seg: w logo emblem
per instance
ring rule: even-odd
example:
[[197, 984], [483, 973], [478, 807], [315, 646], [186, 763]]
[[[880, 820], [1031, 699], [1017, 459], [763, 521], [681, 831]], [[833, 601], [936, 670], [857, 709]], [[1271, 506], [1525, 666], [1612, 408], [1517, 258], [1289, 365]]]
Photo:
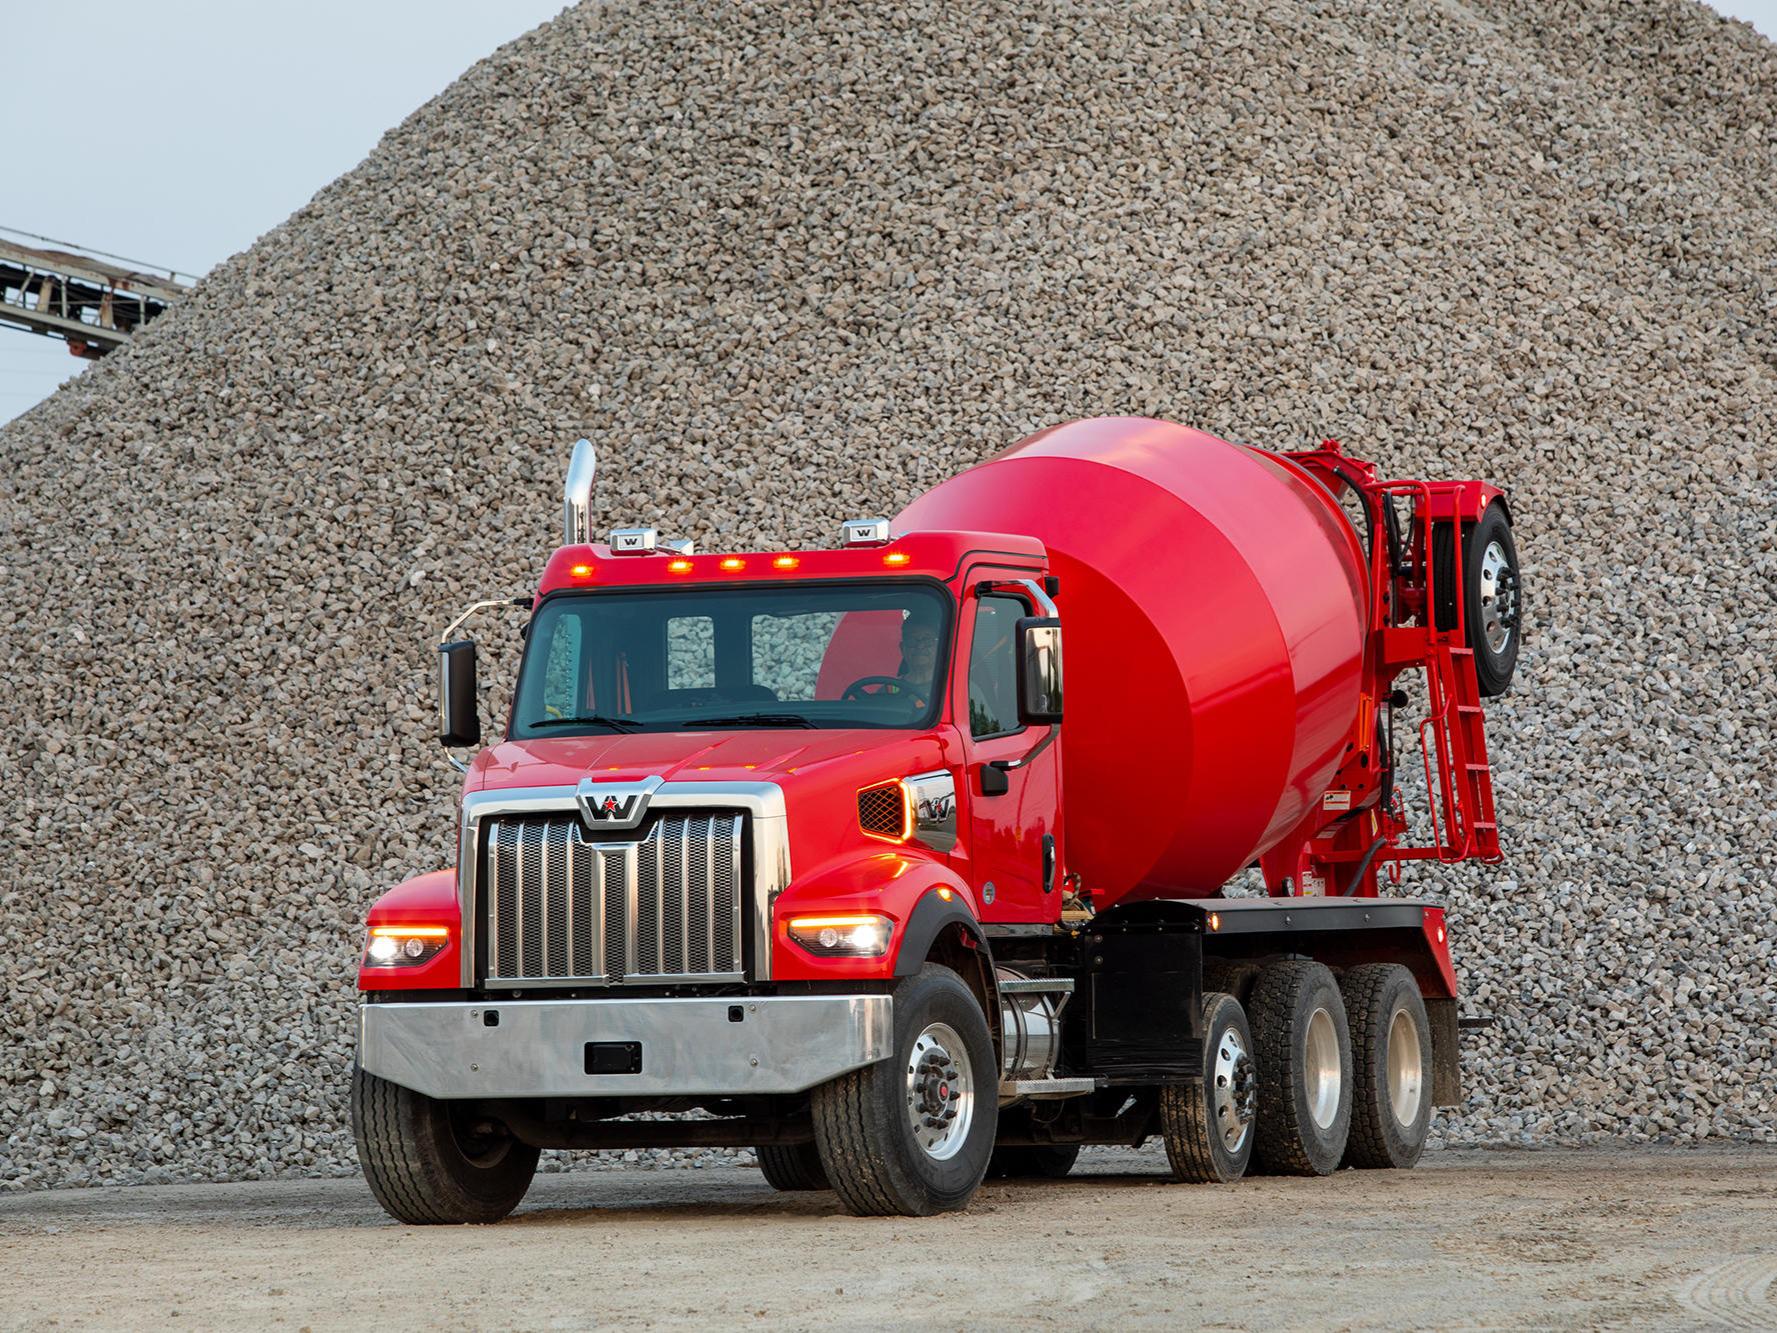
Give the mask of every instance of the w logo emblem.
[[583, 778], [577, 788], [576, 799], [587, 825], [601, 825], [614, 828], [633, 828], [644, 817], [650, 797], [663, 780], [656, 775], [636, 784], [600, 785]]

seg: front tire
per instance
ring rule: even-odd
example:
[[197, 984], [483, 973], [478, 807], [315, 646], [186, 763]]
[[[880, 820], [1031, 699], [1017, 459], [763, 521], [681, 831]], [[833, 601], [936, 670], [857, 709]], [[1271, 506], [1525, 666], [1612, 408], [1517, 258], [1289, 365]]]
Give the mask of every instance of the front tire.
[[1352, 1041], [1356, 1087], [1345, 1165], [1362, 1168], [1407, 1169], [1419, 1160], [1428, 1138], [1432, 1111], [1432, 1037], [1424, 1004], [1412, 973], [1400, 965], [1376, 964], [1352, 968], [1340, 979]]
[[524, 1197], [538, 1164], [539, 1149], [517, 1142], [503, 1125], [460, 1104], [435, 1099], [365, 1072], [354, 1064], [351, 1098], [353, 1128], [361, 1170], [377, 1202], [396, 1220], [412, 1224], [492, 1223], [506, 1217]]
[[768, 1184], [776, 1190], [786, 1192], [829, 1190], [830, 1185], [820, 1158], [817, 1145], [810, 1142], [791, 1145], [759, 1145], [755, 1150], [760, 1168]]
[[816, 1140], [828, 1180], [851, 1214], [921, 1216], [964, 1208], [982, 1182], [993, 1150], [998, 1114], [998, 1067], [987, 1023], [979, 1003], [956, 972], [928, 962], [917, 975], [903, 980], [893, 992], [894, 1055], [817, 1087], [811, 1097]]
[[1268, 1174], [1328, 1175], [1339, 1166], [1347, 1146], [1352, 1114], [1352, 1052], [1344, 1001], [1330, 971], [1322, 964], [1304, 960], [1287, 960], [1266, 965], [1253, 989], [1251, 1017], [1257, 1051], [1258, 1081], [1257, 1131], [1254, 1146], [1254, 1165]]

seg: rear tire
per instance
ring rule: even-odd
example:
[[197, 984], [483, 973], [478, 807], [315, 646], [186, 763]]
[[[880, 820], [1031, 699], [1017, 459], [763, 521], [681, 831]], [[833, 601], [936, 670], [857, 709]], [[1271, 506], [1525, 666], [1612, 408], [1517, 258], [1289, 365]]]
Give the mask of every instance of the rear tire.
[[990, 1160], [987, 1175], [992, 1178], [1040, 1178], [1059, 1179], [1067, 1176], [1075, 1164], [1080, 1152], [1080, 1145], [1025, 1145], [997, 1147]]
[[1251, 1018], [1257, 1052], [1258, 1097], [1254, 1166], [1269, 1174], [1327, 1175], [1338, 1167], [1345, 1153], [1350, 1129], [1353, 1092], [1351, 1045], [1344, 1001], [1330, 971], [1322, 964], [1304, 960], [1287, 960], [1266, 965], [1253, 989]]
[[894, 992], [894, 1055], [815, 1088], [811, 1098], [816, 1140], [828, 1180], [851, 1214], [921, 1216], [964, 1208], [982, 1182], [993, 1150], [998, 1118], [998, 1065], [985, 1016], [973, 994], [954, 971], [928, 962], [917, 975], [902, 980]]
[[812, 1142], [792, 1145], [759, 1145], [755, 1150], [760, 1168], [768, 1184], [777, 1190], [787, 1192], [827, 1190], [831, 1187], [820, 1159], [818, 1147]]
[[370, 1074], [354, 1064], [351, 1098], [353, 1128], [361, 1170], [377, 1202], [396, 1220], [412, 1224], [492, 1223], [506, 1217], [523, 1198], [534, 1175], [539, 1149], [517, 1142], [499, 1121], [474, 1113], [461, 1104], [438, 1100]]
[[1180, 1181], [1196, 1183], [1228, 1183], [1246, 1173], [1254, 1147], [1257, 1088], [1253, 1038], [1242, 1006], [1231, 995], [1211, 991], [1203, 996], [1204, 1074], [1197, 1083], [1163, 1086], [1160, 1099], [1162, 1137], [1174, 1175]]
[[1427, 1014], [1415, 978], [1400, 965], [1376, 964], [1351, 968], [1340, 981], [1352, 1042], [1355, 1083], [1350, 1136], [1344, 1159], [1346, 1165], [1359, 1168], [1402, 1169], [1413, 1167], [1422, 1153], [1428, 1136], [1432, 1111], [1432, 1038]]

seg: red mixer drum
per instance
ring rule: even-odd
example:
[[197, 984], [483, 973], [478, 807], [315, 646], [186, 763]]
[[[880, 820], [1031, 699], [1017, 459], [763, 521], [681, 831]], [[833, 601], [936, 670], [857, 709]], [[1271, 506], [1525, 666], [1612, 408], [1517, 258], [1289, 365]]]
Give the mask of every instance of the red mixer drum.
[[1331, 496], [1292, 461], [1162, 420], [1124, 417], [1081, 420], [1047, 429], [932, 489], [898, 515], [894, 530], [953, 529], [1029, 534], [1045, 542], [1060, 583], [1068, 689], [1062, 736], [1066, 866], [1080, 874], [1097, 905], [1161, 896], [1206, 896], [1289, 834], [1318, 807], [1355, 724], [1362, 684], [1368, 602], [1366, 564], [1359, 536]]

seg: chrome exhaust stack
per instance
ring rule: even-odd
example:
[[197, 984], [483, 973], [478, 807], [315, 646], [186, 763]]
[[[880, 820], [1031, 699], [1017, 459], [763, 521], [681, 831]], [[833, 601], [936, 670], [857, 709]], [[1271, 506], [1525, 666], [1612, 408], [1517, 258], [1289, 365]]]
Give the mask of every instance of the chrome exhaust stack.
[[591, 540], [590, 509], [596, 474], [596, 460], [594, 448], [588, 439], [582, 438], [575, 444], [566, 475], [563, 496], [564, 545], [588, 544]]

